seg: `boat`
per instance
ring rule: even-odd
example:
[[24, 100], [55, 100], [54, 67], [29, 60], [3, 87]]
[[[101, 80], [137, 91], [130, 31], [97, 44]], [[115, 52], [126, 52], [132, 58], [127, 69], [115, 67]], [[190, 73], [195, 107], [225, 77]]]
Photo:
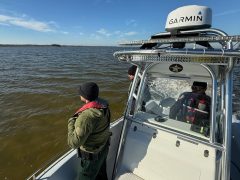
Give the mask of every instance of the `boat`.
[[[233, 68], [240, 65], [240, 51], [233, 48], [233, 43], [240, 43], [240, 36], [230, 36], [222, 30], [211, 28], [212, 18], [212, 13], [210, 8], [203, 6], [192, 5], [179, 8], [169, 13], [166, 24], [166, 32], [154, 34], [146, 40], [123, 42], [122, 45], [134, 46], [134, 50], [115, 51], [114, 56], [120, 61], [132, 64], [137, 66], [136, 74], [131, 87], [124, 116], [112, 123], [111, 128], [112, 134], [110, 148], [107, 160], [107, 167], [108, 179], [116, 179], [125, 180], [129, 179], [142, 180], [240, 180], [240, 119], [236, 112], [233, 112], [232, 104]], [[204, 124], [191, 121], [181, 121], [170, 117], [172, 107], [178, 101], [180, 94], [191, 90], [192, 82], [203, 82], [207, 84], [206, 94], [210, 97], [210, 103], [209, 112], [195, 108], [189, 108], [209, 115]], [[38, 171], [27, 179], [52, 180], [59, 180], [76, 179], [79, 163], [76, 150], [72, 149], [52, 163], [48, 167]], [[200, 121], [204, 119], [200, 116]]]

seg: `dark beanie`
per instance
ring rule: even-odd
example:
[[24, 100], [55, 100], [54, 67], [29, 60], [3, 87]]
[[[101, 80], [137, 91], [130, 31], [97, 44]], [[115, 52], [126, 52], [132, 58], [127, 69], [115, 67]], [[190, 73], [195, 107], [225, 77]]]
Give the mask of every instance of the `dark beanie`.
[[205, 82], [194, 81], [193, 84], [193, 86], [198, 86], [206, 89], [207, 87], [207, 83]]
[[97, 84], [93, 82], [87, 82], [89, 83], [84, 83], [80, 85], [79, 90], [79, 95], [90, 101], [93, 101], [98, 98], [99, 90], [99, 88]]
[[128, 74], [131, 75], [133, 75], [134, 77], [137, 67], [136, 65], [132, 65], [128, 70]]

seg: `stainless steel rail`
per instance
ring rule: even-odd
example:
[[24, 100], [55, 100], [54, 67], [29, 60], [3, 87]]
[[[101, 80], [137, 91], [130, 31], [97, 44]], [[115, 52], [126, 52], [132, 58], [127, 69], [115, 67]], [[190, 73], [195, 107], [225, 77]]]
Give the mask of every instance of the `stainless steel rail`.
[[198, 63], [222, 65], [227, 65], [230, 60], [230, 58], [232, 58], [236, 61], [236, 65], [240, 65], [240, 51], [234, 50], [217, 50], [195, 49], [156, 49], [155, 50], [151, 50], [129, 51], [122, 51], [116, 52], [115, 51], [114, 56], [119, 59], [119, 61], [143, 62], [156, 62], [163, 61], [171, 62], [192, 63]]
[[216, 143], [215, 135], [216, 129], [216, 108], [217, 92], [217, 78], [214, 72], [210, 67], [203, 64], [202, 66], [206, 69], [207, 69], [210, 74], [211, 74], [212, 80], [212, 90], [211, 107], [211, 120], [210, 129], [211, 127], [210, 134], [211, 132], [210, 137], [210, 142], [212, 143]]
[[208, 56], [223, 57], [233, 57], [240, 58], [240, 51], [236, 50], [223, 50], [225, 49], [217, 50], [199, 49], [156, 49], [152, 50], [145, 50], [127, 51], [118, 51], [114, 53], [114, 56], [117, 57], [117, 58], [125, 55], [125, 56], [144, 55], [148, 56], [151, 55], [155, 55], [159, 56], [164, 55], [172, 55], [187, 56], [185, 55], [191, 56], [195, 56], [204, 57]]
[[235, 35], [233, 36], [215, 36], [197, 37], [193, 36], [191, 37], [187, 37], [169, 38], [163, 38], [155, 39], [143, 40], [139, 40], [123, 42], [119, 43], [121, 45], [140, 45], [154, 43], [166, 44], [178, 42], [191, 43], [193, 43], [199, 41], [216, 42], [224, 42], [229, 41], [236, 42], [240, 42], [240, 35]]
[[230, 173], [231, 155], [231, 147], [232, 129], [232, 97], [233, 75], [234, 60], [232, 58], [229, 63], [227, 72], [226, 73], [226, 84], [225, 89], [226, 87], [225, 96], [225, 129], [223, 141], [223, 145], [225, 149], [224, 154], [223, 152], [222, 167], [222, 179], [230, 180]]

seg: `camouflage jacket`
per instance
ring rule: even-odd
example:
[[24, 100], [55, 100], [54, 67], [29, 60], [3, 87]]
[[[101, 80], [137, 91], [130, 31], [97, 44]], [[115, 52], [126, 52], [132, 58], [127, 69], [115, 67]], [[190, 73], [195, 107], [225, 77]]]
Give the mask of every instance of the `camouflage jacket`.
[[88, 152], [92, 152], [94, 153], [100, 151], [107, 142], [111, 134], [110, 129], [109, 131], [110, 119], [110, 111], [106, 102], [101, 100], [102, 105], [104, 103], [105, 108], [89, 108], [77, 114], [79, 115], [72, 117], [68, 120], [68, 142], [69, 146], [75, 149], [80, 147], [80, 149]]

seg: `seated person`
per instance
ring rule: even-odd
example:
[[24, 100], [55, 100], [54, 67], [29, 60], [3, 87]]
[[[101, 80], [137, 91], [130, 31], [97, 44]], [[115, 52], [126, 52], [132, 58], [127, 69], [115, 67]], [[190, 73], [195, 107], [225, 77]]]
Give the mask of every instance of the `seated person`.
[[210, 123], [209, 119], [210, 117], [210, 109], [211, 99], [205, 92], [207, 88], [207, 84], [206, 82], [202, 82], [194, 81], [191, 87], [192, 91], [193, 92], [185, 92], [180, 95], [178, 99], [175, 103], [170, 109], [169, 117], [177, 120], [182, 121], [203, 127], [209, 127]]

